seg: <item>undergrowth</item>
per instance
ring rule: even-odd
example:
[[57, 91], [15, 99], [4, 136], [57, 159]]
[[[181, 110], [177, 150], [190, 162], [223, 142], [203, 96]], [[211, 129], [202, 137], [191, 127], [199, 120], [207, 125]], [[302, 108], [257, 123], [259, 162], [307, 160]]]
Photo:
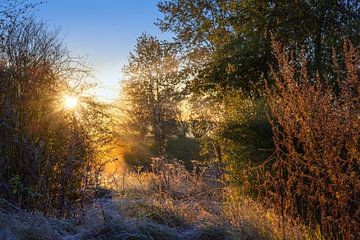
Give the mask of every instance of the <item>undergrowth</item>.
[[[151, 172], [120, 174], [107, 181], [107, 187], [112, 189], [112, 194], [97, 199], [92, 203], [75, 213], [75, 217], [68, 219], [54, 219], [38, 213], [31, 213], [20, 209], [5, 200], [0, 200], [0, 239], [88, 239], [137, 239], [170, 240], [182, 239], [186, 240], [227, 239], [281, 239], [282, 233], [279, 222], [280, 218], [274, 212], [239, 194], [237, 189], [227, 186], [218, 180], [206, 178], [206, 169], [197, 172], [190, 173], [184, 170], [184, 166], [176, 162], [163, 163], [164, 159], [157, 159], [159, 166]], [[306, 230], [295, 222], [288, 221], [285, 231], [289, 239], [303, 239], [306, 234]]]

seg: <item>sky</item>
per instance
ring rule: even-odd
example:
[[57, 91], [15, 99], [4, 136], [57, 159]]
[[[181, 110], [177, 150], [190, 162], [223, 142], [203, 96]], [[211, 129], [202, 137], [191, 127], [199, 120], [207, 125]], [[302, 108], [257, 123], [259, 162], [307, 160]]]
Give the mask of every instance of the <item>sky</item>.
[[132, 51], [136, 43], [136, 39], [144, 32], [155, 35], [161, 39], [171, 39], [171, 34], [167, 33], [162, 33], [154, 23], [161, 15], [156, 6], [157, 0], [47, 0], [44, 4], [40, 5], [36, 14], [39, 19], [47, 23], [50, 29], [60, 28], [60, 37], [67, 46], [73, 56], [86, 57], [88, 63], [93, 70], [93, 74], [98, 85], [95, 91], [97, 96], [106, 101], [114, 101], [119, 95], [120, 88], [119, 81], [123, 79], [122, 68], [127, 62], [130, 51]]

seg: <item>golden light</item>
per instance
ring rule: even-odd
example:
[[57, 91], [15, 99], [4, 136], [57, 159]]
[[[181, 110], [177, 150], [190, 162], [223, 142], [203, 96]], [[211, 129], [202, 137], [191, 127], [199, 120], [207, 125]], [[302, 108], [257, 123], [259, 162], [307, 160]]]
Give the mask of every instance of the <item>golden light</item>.
[[76, 96], [69, 95], [65, 95], [64, 98], [64, 107], [67, 109], [73, 109], [77, 107], [79, 100]]

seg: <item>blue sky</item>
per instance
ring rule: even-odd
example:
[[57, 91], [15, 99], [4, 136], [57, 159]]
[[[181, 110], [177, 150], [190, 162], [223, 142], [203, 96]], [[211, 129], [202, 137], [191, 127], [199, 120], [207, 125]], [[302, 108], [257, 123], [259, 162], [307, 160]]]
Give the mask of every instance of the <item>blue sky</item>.
[[117, 98], [119, 94], [119, 81], [123, 78], [121, 71], [123, 65], [127, 63], [127, 58], [136, 43], [136, 39], [141, 33], [146, 32], [157, 36], [161, 39], [171, 39], [170, 34], [161, 32], [154, 24], [157, 18], [162, 17], [156, 6], [157, 0], [47, 0], [47, 2], [39, 6], [37, 14], [38, 18], [44, 21], [51, 28], [55, 28], [60, 27], [61, 31], [60, 36], [73, 55], [87, 57], [87, 61], [94, 70], [94, 74], [99, 85], [96, 94], [105, 100], [111, 101]]

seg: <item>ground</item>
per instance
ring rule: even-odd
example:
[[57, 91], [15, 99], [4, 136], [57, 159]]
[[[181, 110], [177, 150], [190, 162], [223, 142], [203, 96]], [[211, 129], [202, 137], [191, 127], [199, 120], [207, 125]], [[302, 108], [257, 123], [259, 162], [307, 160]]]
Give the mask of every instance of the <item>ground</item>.
[[[201, 172], [197, 174], [187, 172], [181, 164], [174, 163], [161, 166], [156, 172], [138, 173], [125, 173], [114, 177], [106, 183], [108, 189], [101, 194], [84, 208], [75, 212], [73, 217], [65, 219], [58, 219], [44, 216], [39, 213], [30, 213], [20, 209], [4, 200], [0, 200], [0, 239], [69, 239], [101, 239], [178, 240], [198, 240], [247, 239], [281, 239], [282, 234], [277, 215], [248, 198], [237, 194], [237, 190], [225, 184], [219, 180], [206, 178]], [[301, 239], [303, 229], [289, 223], [285, 230], [287, 235], [292, 239]]]

